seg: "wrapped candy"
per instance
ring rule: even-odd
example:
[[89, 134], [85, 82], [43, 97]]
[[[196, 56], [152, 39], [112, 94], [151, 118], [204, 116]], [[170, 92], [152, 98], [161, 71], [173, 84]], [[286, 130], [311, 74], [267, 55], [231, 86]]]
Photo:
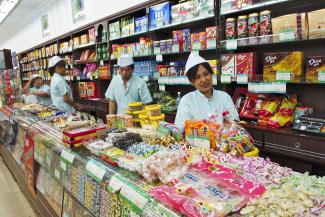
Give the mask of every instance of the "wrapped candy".
[[148, 157], [150, 156], [161, 149], [161, 146], [157, 145], [153, 145], [142, 143], [138, 143], [140, 144], [135, 144], [129, 147], [127, 150], [128, 153], [133, 154], [139, 156]]

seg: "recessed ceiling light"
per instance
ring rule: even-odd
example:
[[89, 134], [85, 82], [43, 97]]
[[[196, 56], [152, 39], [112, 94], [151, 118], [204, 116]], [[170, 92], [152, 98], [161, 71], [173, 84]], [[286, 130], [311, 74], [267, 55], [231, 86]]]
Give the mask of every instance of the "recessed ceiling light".
[[4, 1], [0, 1], [0, 24], [1, 24], [14, 8], [17, 4], [20, 1], [18, 0], [2, 0]]

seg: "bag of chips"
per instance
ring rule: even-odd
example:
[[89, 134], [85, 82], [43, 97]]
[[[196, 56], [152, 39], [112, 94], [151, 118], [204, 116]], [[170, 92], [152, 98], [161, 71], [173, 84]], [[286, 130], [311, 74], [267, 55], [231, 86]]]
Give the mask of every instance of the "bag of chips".
[[271, 117], [278, 109], [280, 105], [281, 101], [281, 97], [274, 96], [269, 98], [263, 107], [259, 112], [259, 116], [262, 117]]
[[281, 105], [279, 109], [279, 111], [281, 114], [281, 115], [289, 117], [294, 113], [294, 110], [297, 104], [297, 95], [288, 95], [283, 98]]

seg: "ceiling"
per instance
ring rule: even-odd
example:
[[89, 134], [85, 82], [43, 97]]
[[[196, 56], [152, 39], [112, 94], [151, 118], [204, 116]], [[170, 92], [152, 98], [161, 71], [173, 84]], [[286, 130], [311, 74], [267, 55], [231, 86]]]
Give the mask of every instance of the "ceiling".
[[[2, 42], [1, 41], [5, 41], [7, 37], [11, 37], [10, 36], [15, 34], [18, 30], [27, 25], [28, 25], [29, 22], [35, 18], [40, 16], [40, 14], [44, 12], [48, 6], [54, 2], [56, 1], [54, 0], [20, 0], [18, 4], [17, 5], [0, 26], [0, 44]], [[1, 3], [2, 0], [0, 0]]]

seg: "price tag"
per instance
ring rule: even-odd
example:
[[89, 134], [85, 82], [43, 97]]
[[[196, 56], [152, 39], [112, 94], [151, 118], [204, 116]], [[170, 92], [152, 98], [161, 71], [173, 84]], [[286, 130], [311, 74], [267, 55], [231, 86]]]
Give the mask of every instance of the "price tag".
[[160, 47], [155, 47], [154, 50], [154, 54], [160, 54], [161, 52]]
[[291, 32], [281, 32], [279, 35], [280, 42], [281, 41], [288, 41], [295, 40], [295, 32], [293, 31], [289, 31]]
[[319, 71], [318, 76], [318, 81], [321, 82], [325, 82], [325, 71]]
[[61, 152], [61, 158], [65, 160], [67, 162], [71, 164], [72, 164], [75, 157], [75, 153], [72, 152], [72, 151], [65, 149]]
[[126, 198], [135, 206], [134, 208], [138, 211], [137, 213], [141, 212], [141, 211], [147, 203], [149, 199], [149, 196], [147, 195], [139, 189], [138, 189], [133, 185], [130, 183], [126, 184], [124, 184], [120, 192], [120, 194], [124, 196]]
[[173, 44], [172, 51], [174, 53], [179, 53], [179, 46], [180, 45], [176, 44], [174, 46]]
[[164, 84], [160, 84], [159, 87], [159, 91], [165, 91], [165, 85]]
[[149, 82], [149, 77], [147, 76], [143, 76], [143, 80], [147, 82], [148, 80]]
[[226, 50], [236, 50], [238, 45], [237, 40], [235, 39], [233, 40], [227, 40], [226, 43]]
[[124, 184], [125, 183], [121, 180], [124, 180], [119, 176], [121, 175], [114, 175], [111, 179], [108, 186], [108, 190], [112, 192], [113, 193], [115, 193], [121, 190], [121, 189]]
[[207, 49], [211, 49], [216, 48], [216, 40], [207, 40]]
[[240, 84], [247, 84], [248, 82], [248, 75], [246, 74], [238, 74], [237, 77], [237, 83]]
[[162, 54], [157, 54], [156, 57], [156, 62], [163, 62], [163, 58]]
[[291, 74], [290, 72], [278, 71], [276, 73], [276, 80], [279, 81], [290, 81], [291, 79]]
[[221, 83], [231, 83], [231, 77], [233, 76], [229, 75], [221, 75]]
[[104, 61], [102, 60], [100, 60], [100, 65], [103, 66], [104, 65]]
[[88, 161], [88, 163], [86, 165], [86, 170], [90, 176], [96, 180], [97, 182], [101, 182], [106, 172], [106, 167], [102, 164], [92, 159], [93, 160]]
[[202, 148], [210, 149], [210, 140], [207, 138], [199, 137], [195, 137], [194, 140], [194, 146]]

